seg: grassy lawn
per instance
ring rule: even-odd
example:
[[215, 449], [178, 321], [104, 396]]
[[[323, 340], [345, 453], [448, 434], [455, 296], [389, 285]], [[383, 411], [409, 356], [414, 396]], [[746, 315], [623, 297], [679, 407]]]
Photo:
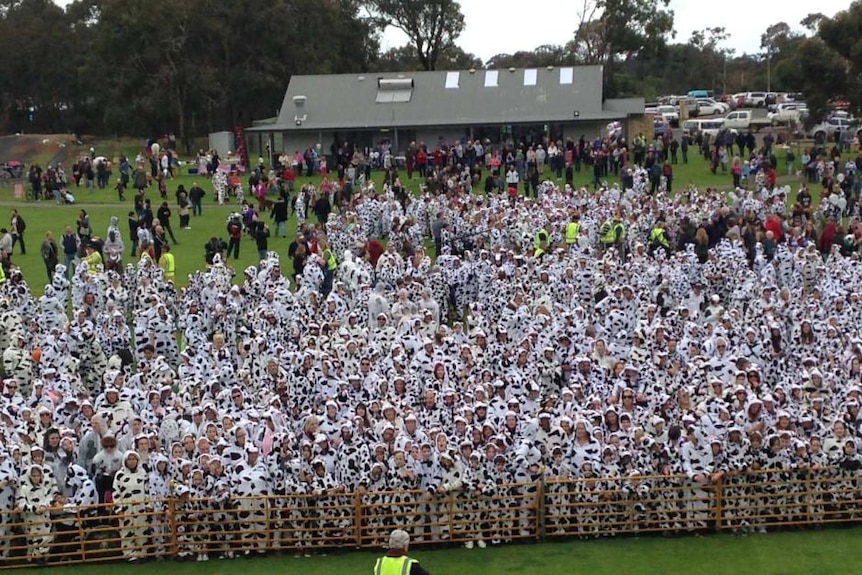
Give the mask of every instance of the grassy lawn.
[[[725, 575], [729, 573], [754, 573], [760, 575], [816, 574], [821, 575], [856, 573], [858, 543], [862, 528], [788, 533], [778, 533], [740, 538], [729, 535], [715, 535], [703, 537], [619, 539], [582, 542], [578, 541], [469, 550], [463, 548], [412, 552], [411, 556], [417, 559], [434, 575], [466, 574], [480, 575], [539, 573], [550, 575], [590, 574], [595, 575]], [[144, 572], [150, 575], [228, 575], [241, 570], [248, 575], [267, 575], [273, 573], [300, 573], [304, 575], [371, 574], [377, 554], [363, 551], [308, 559], [295, 558], [289, 555], [259, 559], [224, 561], [212, 560], [207, 563], [176, 563], [171, 561], [151, 563], [140, 566], [121, 566], [124, 572]], [[93, 565], [89, 566], [53, 568], [58, 575], [111, 575], [119, 570], [117, 565]]]
[[[14, 200], [12, 187], [1, 187], [0, 192], [0, 227], [8, 226], [10, 209], [17, 207], [27, 223], [26, 240], [27, 254], [22, 256], [17, 245], [12, 261], [22, 269], [35, 295], [41, 295], [47, 275], [38, 249], [47, 231], [51, 230], [59, 240], [66, 224], [74, 226], [80, 208], [84, 208], [89, 213], [94, 234], [104, 237], [111, 217], [117, 215], [128, 250], [130, 242], [126, 220], [128, 212], [132, 209], [133, 191], [127, 191], [125, 202], [120, 202], [112, 188], [89, 193], [83, 188], [72, 190], [79, 204], [71, 206], [60, 206], [52, 201], [30, 201]], [[189, 273], [204, 267], [204, 244], [214, 235], [226, 238], [226, 219], [228, 214], [239, 207], [235, 204], [220, 206], [216, 204], [210, 183], [206, 178], [188, 175], [184, 173], [168, 184], [168, 201], [174, 214], [172, 222], [178, 243], [173, 249], [176, 260], [178, 284], [183, 286]], [[691, 152], [688, 165], [680, 164], [675, 166], [675, 189], [680, 190], [691, 183], [701, 188], [710, 187], [730, 188], [732, 176], [710, 173], [707, 162], [700, 156]], [[203, 217], [192, 217], [190, 230], [179, 230], [175, 192], [180, 183], [188, 190], [194, 182], [200, 183], [207, 192], [204, 202]], [[230, 260], [229, 264], [240, 273], [245, 267], [257, 264], [257, 251], [253, 239], [247, 238], [243, 241], [239, 261]], [[291, 218], [288, 224], [288, 239], [271, 237], [269, 248], [285, 255], [295, 229], [295, 219]], [[592, 171], [583, 170], [576, 174], [575, 184], [579, 186], [592, 184]], [[147, 195], [156, 210], [161, 201], [157, 188], [153, 187]], [[416, 175], [412, 181], [406, 181], [406, 174], [401, 173], [405, 183], [414, 191], [418, 191], [420, 182]], [[119, 151], [133, 155], [133, 148], [105, 150], [107, 155], [117, 155]], [[302, 178], [297, 179], [297, 188], [310, 181], [317, 184], [319, 178]], [[382, 189], [382, 172], [374, 172], [378, 190]], [[268, 213], [263, 216], [270, 222]], [[286, 271], [293, 271], [288, 265]]]

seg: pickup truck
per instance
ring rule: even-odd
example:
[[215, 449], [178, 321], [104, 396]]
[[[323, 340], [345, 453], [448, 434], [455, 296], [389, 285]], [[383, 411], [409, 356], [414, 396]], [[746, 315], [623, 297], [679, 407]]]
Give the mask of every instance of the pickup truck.
[[730, 129], [740, 132], [744, 132], [750, 130], [755, 131], [759, 128], [769, 126], [771, 122], [765, 118], [755, 118], [752, 110], [737, 110], [727, 114], [724, 118], [724, 127]]

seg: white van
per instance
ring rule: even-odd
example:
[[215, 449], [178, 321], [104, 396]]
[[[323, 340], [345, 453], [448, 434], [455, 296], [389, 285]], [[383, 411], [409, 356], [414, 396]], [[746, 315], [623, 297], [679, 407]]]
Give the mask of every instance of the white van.
[[[683, 133], [688, 136], [695, 137], [699, 134], [708, 135], [713, 139], [724, 127], [724, 118], [720, 118], [694, 119], [688, 120], [683, 123]], [[736, 133], [736, 130], [729, 130], [733, 133]]]

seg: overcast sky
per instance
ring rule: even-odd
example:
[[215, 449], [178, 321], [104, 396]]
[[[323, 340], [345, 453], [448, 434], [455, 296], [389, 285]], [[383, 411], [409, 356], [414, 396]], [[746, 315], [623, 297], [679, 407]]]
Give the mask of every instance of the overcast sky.
[[[497, 54], [531, 50], [542, 44], [563, 44], [572, 37], [579, 17], [578, 11], [584, 0], [460, 0], [467, 27], [457, 43], [466, 51], [486, 61]], [[773, 23], [784, 20], [793, 28], [801, 28], [798, 23], [809, 13], [818, 11], [828, 16], [848, 7], [851, 0], [820, 0], [811, 4], [797, 0], [782, 2], [739, 0], [726, 0], [707, 2], [700, 0], [671, 0], [670, 7], [675, 14], [676, 42], [686, 42], [693, 31], [709, 27], [722, 26], [731, 34], [726, 47], [736, 49], [736, 54], [760, 52], [760, 35]], [[384, 34], [383, 47], [388, 48], [406, 43], [406, 37], [399, 31], [390, 29]]]

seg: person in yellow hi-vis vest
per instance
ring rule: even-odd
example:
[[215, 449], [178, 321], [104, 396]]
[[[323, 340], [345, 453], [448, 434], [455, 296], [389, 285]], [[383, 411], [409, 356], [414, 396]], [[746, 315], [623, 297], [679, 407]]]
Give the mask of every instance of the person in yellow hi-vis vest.
[[622, 248], [625, 240], [625, 229], [620, 213], [615, 213], [612, 219], [606, 221], [602, 225], [599, 231], [599, 240], [605, 250], [612, 247]]
[[98, 273], [98, 268], [104, 263], [101, 255], [92, 244], [88, 244], [85, 248], [86, 255], [82, 261], [86, 262], [88, 266], [88, 270], [90, 274], [94, 274]]
[[410, 540], [409, 535], [405, 530], [397, 529], [390, 534], [389, 543], [389, 550], [384, 557], [377, 559], [374, 569], [374, 575], [431, 575], [428, 571], [421, 566], [417, 560], [409, 558], [407, 554]]
[[577, 213], [573, 213], [570, 222], [566, 225], [565, 238], [566, 246], [570, 249], [578, 244], [578, 237], [579, 239], [581, 225], [579, 221], [579, 216]]
[[164, 279], [167, 281], [174, 281], [175, 277], [176, 269], [175, 259], [170, 250], [170, 245], [166, 243], [162, 248], [162, 253], [159, 259], [159, 266], [163, 271]]
[[534, 237], [534, 249], [538, 251], [544, 244], [545, 250], [550, 243], [550, 235], [546, 228], [541, 228]]
[[650, 255], [653, 255], [659, 249], [664, 250], [666, 256], [670, 254], [670, 243], [663, 218], [659, 218], [652, 229], [649, 236], [648, 249]]

